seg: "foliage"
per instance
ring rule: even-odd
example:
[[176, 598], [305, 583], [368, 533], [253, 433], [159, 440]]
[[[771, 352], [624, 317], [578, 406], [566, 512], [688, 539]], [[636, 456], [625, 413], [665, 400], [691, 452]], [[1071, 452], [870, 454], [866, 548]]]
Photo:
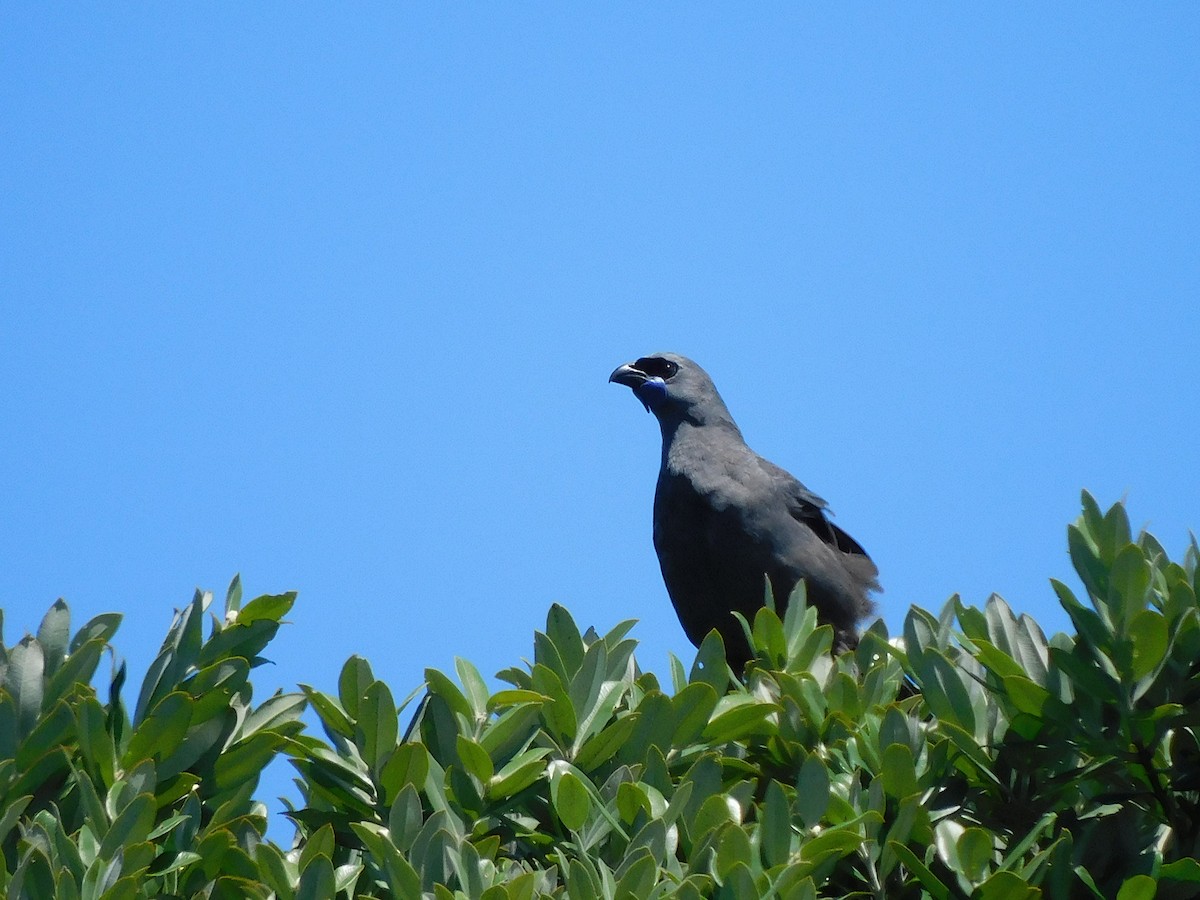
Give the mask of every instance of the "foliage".
[[224, 619], [213, 617], [205, 637], [204, 619], [213, 597], [202, 593], [177, 614], [141, 689], [131, 718], [122, 697], [126, 669], [115, 661], [106, 704], [90, 684], [121, 616], [100, 615], [71, 636], [69, 610], [61, 599], [52, 606], [36, 633], [3, 650], [0, 701], [0, 849], [5, 857], [0, 886], [10, 898], [266, 897], [270, 892], [262, 883], [263, 860], [279, 852], [263, 842], [267, 809], [252, 798], [261, 770], [302, 727], [303, 696], [279, 694], [252, 707], [249, 674], [295, 599], [293, 594], [260, 597], [242, 607], [240, 582], [235, 578], [226, 598]]
[[[66, 605], [54, 604], [38, 632], [5, 652], [0, 708], [0, 841], [4, 856], [3, 888], [10, 897], [248, 897], [621, 898], [1190, 897], [1200, 894], [1200, 575], [1195, 541], [1181, 566], [1148, 534], [1133, 535], [1121, 504], [1105, 512], [1085, 493], [1082, 518], [1067, 530], [1070, 555], [1087, 594], [1084, 603], [1058, 581], [1052, 586], [1078, 633], [1046, 639], [1036, 623], [994, 596], [979, 610], [952, 598], [938, 616], [913, 608], [895, 639], [877, 622], [853, 652], [831, 657], [832, 634], [795, 594], [781, 617], [768, 606], [745, 625], [757, 654], [740, 680], [728, 670], [718, 635], [709, 635], [689, 670], [673, 658], [667, 685], [636, 667], [629, 621], [602, 635], [581, 633], [565, 609], [553, 606], [530, 663], [499, 673], [504, 686], [495, 691], [470, 663], [458, 660], [454, 677], [430, 668], [421, 689], [401, 704], [360, 657], [347, 661], [333, 693], [307, 686], [251, 707], [248, 675], [294, 597], [262, 597], [240, 608], [236, 579], [222, 618], [201, 634], [207, 594], [180, 612], [128, 718], [121, 700], [123, 669], [117, 665], [105, 704], [89, 684], [119, 619], [99, 616], [71, 638]], [[295, 843], [286, 850], [264, 839], [265, 809], [252, 798], [259, 771], [282, 752], [299, 771]], [[418, 694], [423, 697], [403, 736], [398, 715]], [[322, 732], [305, 731], [298, 717], [307, 702]]]

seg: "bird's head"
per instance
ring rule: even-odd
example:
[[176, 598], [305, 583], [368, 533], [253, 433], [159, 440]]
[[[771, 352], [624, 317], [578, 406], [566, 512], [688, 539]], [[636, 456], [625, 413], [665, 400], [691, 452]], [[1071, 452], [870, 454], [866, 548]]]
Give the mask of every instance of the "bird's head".
[[667, 428], [686, 420], [698, 424], [728, 423], [732, 426], [732, 420], [711, 379], [701, 367], [686, 357], [672, 353], [657, 353], [617, 367], [611, 374], [609, 381], [630, 387], [639, 401]]

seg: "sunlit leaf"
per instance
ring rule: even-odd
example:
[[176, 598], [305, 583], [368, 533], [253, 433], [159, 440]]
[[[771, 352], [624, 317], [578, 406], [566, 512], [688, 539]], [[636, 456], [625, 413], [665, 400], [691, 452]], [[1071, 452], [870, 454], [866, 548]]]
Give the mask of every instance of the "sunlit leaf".
[[547, 616], [546, 635], [554, 647], [563, 667], [559, 674], [568, 680], [572, 679], [581, 666], [585, 654], [585, 650], [579, 630], [569, 612], [557, 603], [551, 605]]
[[43, 651], [46, 676], [53, 675], [65, 658], [70, 636], [70, 612], [63, 598], [58, 598], [44, 617], [37, 631], [37, 640]]
[[555, 809], [564, 826], [573, 831], [579, 830], [586, 821], [591, 809], [591, 798], [588, 790], [580, 779], [570, 771], [565, 771], [551, 780], [551, 794]]
[[45, 663], [43, 651], [39, 642], [31, 636], [26, 636], [10, 652], [4, 678], [4, 687], [13, 698], [16, 706], [20, 734], [26, 734], [31, 731], [36, 723], [42, 704]]
[[1164, 616], [1155, 610], [1144, 609], [1134, 615], [1128, 625], [1128, 637], [1132, 644], [1132, 679], [1139, 679], [1156, 670], [1164, 661], [1170, 639], [1168, 624]]

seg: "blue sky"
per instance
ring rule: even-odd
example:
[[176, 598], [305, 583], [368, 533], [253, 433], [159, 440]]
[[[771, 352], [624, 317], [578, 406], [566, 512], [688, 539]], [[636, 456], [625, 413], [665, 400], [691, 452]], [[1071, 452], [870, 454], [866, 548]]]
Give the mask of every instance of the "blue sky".
[[605, 383], [614, 366], [657, 349], [684, 352], [709, 369], [751, 444], [823, 495], [881, 568], [880, 612], [895, 631], [912, 603], [937, 610], [954, 591], [979, 604], [994, 590], [1053, 631], [1067, 627], [1046, 581], [1070, 576], [1064, 536], [1085, 487], [1105, 504], [1127, 497], [1131, 516], [1180, 554], [1200, 520], [1197, 399], [1200, 333], [1200, 11], [1193, 4], [911, 5], [512, 4], [330, 7], [273, 3], [104, 7], [5, 4], [0, 16], [0, 464], [8, 476], [0, 500], [0, 601], [9, 645], [63, 595], [79, 623], [105, 610], [127, 614], [117, 642], [139, 681], [176, 608], [200, 585], [218, 592], [240, 571], [249, 595], [297, 589], [301, 598], [257, 680], [261, 693], [303, 681], [331, 691], [345, 657], [362, 653], [400, 697], [459, 654], [491, 673], [527, 657], [552, 601], [599, 629], [636, 617], [642, 667], [666, 673], [667, 652], [692, 656], [660, 581], [649, 533], [659, 432], [627, 390]]

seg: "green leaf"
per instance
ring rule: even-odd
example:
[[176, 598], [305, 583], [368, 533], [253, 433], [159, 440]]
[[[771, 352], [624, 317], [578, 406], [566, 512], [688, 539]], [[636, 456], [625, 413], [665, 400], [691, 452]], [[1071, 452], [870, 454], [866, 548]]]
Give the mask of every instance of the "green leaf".
[[917, 720], [905, 714], [894, 704], [887, 709], [880, 724], [879, 737], [879, 745], [885, 748], [891, 744], [898, 743], [909, 746], [910, 750], [919, 745], [917, 736], [919, 727]]
[[106, 613], [94, 617], [79, 630], [72, 639], [68, 650], [68, 654], [76, 652], [79, 647], [92, 640], [99, 640], [106, 643], [110, 640], [117, 630], [123, 618], [119, 613]]
[[226, 614], [228, 619], [230, 613], [235, 613], [240, 610], [242, 602], [243, 592], [240, 576], [240, 573], [235, 573], [226, 591], [225, 604]]
[[267, 766], [276, 756], [280, 748], [286, 744], [286, 738], [269, 732], [260, 732], [246, 739], [236, 742], [224, 750], [216, 760], [213, 768], [215, 785], [219, 791], [230, 790], [244, 783], [255, 781], [260, 777]]
[[1098, 543], [1104, 560], [1108, 561], [1112, 559], [1118, 549], [1130, 544], [1132, 535], [1127, 513], [1122, 502], [1114, 503], [1104, 516], [1103, 525], [1098, 536]]
[[120, 878], [108, 889], [101, 895], [100, 900], [136, 900], [140, 886], [141, 878], [137, 875], [128, 875]]
[[[625, 637], [638, 622], [638, 619], [627, 619], [618, 623], [603, 636], [603, 640], [611, 657], [617, 651], [619, 644], [630, 643], [624, 640]], [[592, 634], [591, 629], [588, 634]]]
[[244, 627], [260, 622], [269, 623], [277, 625], [283, 622], [283, 616], [289, 612], [295, 603], [297, 595], [295, 591], [276, 595], [262, 595], [252, 600], [243, 607], [238, 614], [236, 620], [237, 624]]
[[64, 778], [70, 767], [69, 755], [63, 747], [55, 747], [32, 763], [28, 768], [23, 770], [7, 787], [6, 796], [18, 797], [27, 794], [48, 792], [59, 779]]
[[658, 877], [658, 864], [647, 849], [642, 849], [625, 860], [618, 872], [618, 878], [614, 894], [615, 900], [638, 900], [648, 897]]
[[908, 660], [915, 668], [926, 651], [938, 647], [939, 623], [930, 613], [917, 607], [911, 607], [906, 617], [903, 629]]
[[591, 800], [589, 792], [582, 780], [570, 771], [563, 771], [551, 779], [551, 797], [556, 811], [564, 826], [573, 831], [578, 831], [585, 824], [591, 809]]
[[672, 653], [668, 653], [668, 659], [672, 682], [672, 689], [675, 694], [681, 691], [687, 684], [687, 676], [684, 670], [683, 665], [679, 658]]
[[22, 735], [29, 733], [35, 725], [42, 705], [45, 664], [44, 654], [41, 646], [33, 636], [26, 636], [10, 651], [8, 664], [4, 676], [4, 686], [15, 701], [19, 728]]
[[887, 846], [916, 877], [925, 889], [934, 900], [949, 900], [950, 890], [907, 846], [896, 841], [888, 841]]
[[1114, 634], [1108, 623], [1095, 612], [1083, 606], [1066, 586], [1052, 578], [1051, 584], [1058, 596], [1062, 606], [1068, 614], [1079, 633], [1079, 637], [1102, 658], [1106, 656], [1113, 643]]
[[729, 694], [719, 699], [711, 718], [703, 733], [704, 740], [714, 743], [720, 743], [747, 738], [751, 735], [767, 733], [773, 730], [770, 726], [769, 720], [781, 711], [781, 707], [748, 694]]
[[[566, 668], [556, 647], [547, 635], [542, 632], [534, 632], [534, 668], [540, 665], [554, 673], [559, 679], [565, 683], [569, 681], [571, 676], [566, 673]], [[520, 685], [520, 681], [513, 681], [510, 677], [509, 682]]]
[[487, 686], [477, 668], [467, 660], [455, 657], [455, 667], [476, 721], [483, 721], [487, 716], [489, 709], [489, 692]]
[[299, 871], [303, 873], [317, 858], [324, 857], [327, 861], [332, 859], [336, 846], [334, 831], [331, 825], [326, 824], [308, 836], [300, 853], [297, 865]]
[[603, 729], [585, 741], [574, 757], [575, 765], [584, 771], [590, 771], [606, 763], [624, 747], [633, 735], [641, 717], [640, 711], [623, 715], [608, 722]]
[[138, 795], [118, 814], [101, 842], [99, 850], [99, 859], [112, 860], [122, 848], [145, 841], [154, 825], [156, 806], [154, 794], [147, 792]]
[[[183, 609], [176, 611], [175, 618], [158, 654], [152, 662], [142, 684], [133, 718], [134, 722], [140, 722], [149, 708], [177, 685], [178, 678], [175, 670], [178, 655], [177, 648], [184, 630], [193, 619], [198, 622], [201, 614], [194, 611], [202, 601], [198, 591], [194, 601]], [[196, 643], [200, 642], [197, 635]], [[187, 661], [184, 668], [191, 662]]]
[[342, 708], [350, 719], [357, 719], [359, 712], [359, 704], [367, 689], [376, 681], [368, 661], [357, 655], [351, 655], [344, 664], [339, 674], [338, 687], [338, 698]]
[[545, 758], [552, 750], [544, 746], [528, 750], [516, 756], [493, 776], [488, 785], [487, 795], [494, 799], [505, 799], [518, 793], [531, 785], [544, 774], [546, 767]]
[[73, 713], [65, 702], [59, 701], [49, 713], [41, 716], [36, 725], [22, 744], [15, 757], [16, 766], [20, 770], [28, 769], [36, 760], [56, 748], [61, 747], [69, 751], [75, 720]]
[[95, 673], [106, 645], [102, 639], [96, 639], [84, 643], [77, 649], [72, 651], [54, 673], [45, 687], [44, 704], [51, 705], [77, 689], [87, 689]]
[[1086, 490], [1082, 490], [1081, 495], [1081, 502], [1082, 512], [1078, 525], [1087, 534], [1090, 540], [1096, 543], [1101, 540], [1106, 530], [1104, 526], [1104, 517], [1095, 498]]
[[1120, 686], [1110, 660], [1098, 651], [1094, 655], [1101, 662], [1099, 666], [1092, 664], [1077, 652], [1070, 652], [1054, 645], [1051, 649], [1051, 657], [1056, 668], [1069, 677], [1071, 693], [1081, 696], [1090, 695], [1104, 702], [1113, 703], [1121, 694]]
[[704, 790], [694, 790], [692, 801], [693, 809], [687, 823], [693, 843], [699, 846], [704, 841], [705, 837], [727, 823], [737, 821], [734, 809], [731, 809], [731, 798], [721, 793], [709, 793]]
[[671, 699], [654, 689], [644, 696], [637, 707], [637, 719], [632, 734], [621, 749], [620, 758], [630, 764], [642, 763], [649, 748], [656, 747], [666, 752], [672, 748], [672, 738], [675, 732], [675, 717]]
[[424, 823], [424, 816], [420, 798], [416, 786], [408, 783], [399, 793], [389, 809], [387, 824], [392, 842], [403, 851], [410, 850], [413, 841]]
[[50, 676], [54, 674], [65, 658], [70, 636], [70, 615], [68, 607], [63, 599], [59, 598], [50, 608], [42, 620], [37, 633], [37, 639], [44, 655], [45, 675]]
[[300, 717], [307, 705], [307, 700], [302, 694], [292, 693], [287, 694], [277, 693], [253, 710], [245, 720], [240, 730], [240, 736], [247, 737], [259, 732], [291, 733], [289, 726], [300, 721]]
[[742, 863], [736, 863], [725, 874], [720, 892], [717, 896], [722, 900], [729, 898], [736, 900], [743, 900], [743, 898], [756, 898], [762, 896], [762, 890], [756, 882], [749, 865]]
[[[97, 791], [96, 787], [91, 778], [79, 771], [79, 767], [72, 765], [73, 780], [79, 793], [80, 811], [81, 815], [86, 817], [86, 824], [91, 833], [96, 837], [103, 838], [109, 825], [110, 821], [106, 808]], [[103, 782], [100, 787], [104, 787]]]
[[600, 898], [604, 896], [599, 878], [590, 867], [596, 864], [587, 858], [572, 857], [565, 873], [565, 878], [567, 889], [567, 896], [571, 898]]
[[203, 757], [212, 762], [224, 747], [228, 738], [236, 726], [237, 714], [233, 709], [225, 708], [219, 715], [204, 722], [194, 722], [178, 747], [168, 758], [162, 761], [159, 773], [162, 778], [169, 778], [199, 764]]
[[648, 816], [652, 814], [650, 799], [645, 786], [635, 782], [625, 782], [619, 784], [617, 789], [616, 800], [618, 814], [623, 822], [628, 825], [634, 822], [639, 813], [644, 813]]
[[1010, 676], [1026, 677], [1024, 667], [1006, 653], [1000, 650], [984, 638], [971, 638], [971, 643], [975, 649], [975, 655], [979, 662], [992, 672], [1001, 677]]
[[[1182, 881], [1189, 883], [1200, 883], [1200, 861], [1193, 858], [1184, 858], [1162, 865], [1159, 871], [1159, 877], [1164, 880]], [[0, 839], [4, 832], [0, 829]]]
[[176, 691], [166, 695], [155, 705], [134, 730], [121, 762], [127, 769], [144, 759], [152, 759], [161, 763], [170, 758], [180, 746], [192, 721], [194, 702], [187, 693]]
[[840, 858], [858, 851], [862, 845], [862, 838], [852, 827], [842, 827], [823, 832], [811, 838], [801, 846], [801, 858], [817, 864], [829, 858]]
[[542, 694], [551, 698], [550, 702], [545, 703], [540, 712], [545, 725], [551, 737], [558, 741], [569, 744], [575, 735], [577, 724], [576, 713], [572, 702], [561, 680], [554, 670], [538, 662], [532, 669], [532, 681], [535, 689]]
[[1147, 875], [1136, 875], [1124, 881], [1116, 896], [1116, 900], [1153, 900], [1157, 892], [1157, 883], [1154, 878]]
[[884, 791], [893, 798], [901, 800], [918, 792], [918, 786], [914, 758], [911, 749], [905, 744], [893, 743], [886, 747], [883, 753], [880, 775]]
[[726, 661], [724, 644], [720, 634], [714, 629], [705, 636], [700, 645], [689, 675], [689, 683], [701, 682], [709, 684], [719, 695], [724, 694], [730, 682], [730, 669]]
[[296, 895], [296, 900], [329, 900], [335, 896], [336, 890], [336, 884], [332, 864], [327, 856], [319, 856], [303, 869]]
[[1107, 569], [1099, 557], [1099, 552], [1095, 544], [1077, 526], [1068, 526], [1068, 549], [1073, 566], [1091, 597], [1101, 598], [1106, 596], [1108, 587]]
[[717, 706], [719, 697], [708, 682], [698, 681], [689, 684], [671, 698], [672, 716], [674, 723], [674, 731], [669, 743], [664, 745], [670, 747], [685, 747], [697, 741], [704, 731]]
[[767, 786], [764, 800], [761, 806], [760, 826], [758, 832], [764, 863], [769, 867], [781, 865], [787, 862], [792, 852], [793, 832], [790, 811], [786, 796], [778, 782], [772, 780]]
[[355, 726], [339, 703], [333, 698], [305, 684], [298, 685], [317, 714], [327, 732], [339, 735], [347, 739], [353, 739], [355, 732]]
[[[285, 858], [282, 851], [273, 843], [261, 842], [256, 845], [254, 853], [264, 884], [272, 889], [279, 900], [294, 900], [295, 893], [292, 880], [296, 878], [295, 863]], [[189, 853], [188, 855], [198, 857], [198, 855]]]
[[816, 626], [817, 612], [816, 607], [810, 607], [807, 602], [807, 583], [801, 578], [789, 595], [783, 618], [783, 626], [790, 657], [803, 642]]
[[398, 736], [398, 719], [394, 699], [387, 685], [381, 681], [376, 681], [369, 686], [361, 700], [355, 734], [355, 742], [367, 766], [374, 772], [379, 772], [382, 765], [396, 747]]
[[279, 623], [268, 616], [250, 621], [250, 614], [254, 612], [252, 608], [257, 601], [253, 601], [241, 611], [237, 622], [212, 636], [203, 646], [196, 664], [201, 667], [206, 667], [224, 659], [241, 658], [247, 661], [252, 668], [264, 662], [259, 655], [278, 632]]
[[478, 743], [463, 735], [458, 735], [456, 740], [458, 755], [466, 771], [483, 782], [487, 782], [494, 774], [494, 769], [492, 761], [486, 750]]
[[453, 712], [464, 717], [469, 722], [474, 722], [474, 711], [466, 697], [450, 678], [437, 669], [427, 668], [425, 672], [425, 680], [431, 693], [441, 698]]
[[1042, 895], [1038, 889], [1030, 886], [1017, 874], [1007, 871], [1002, 871], [994, 874], [985, 881], [971, 896], [980, 900], [1032, 900]]
[[750, 867], [755, 861], [755, 854], [748, 835], [738, 824], [731, 822], [724, 826], [717, 842], [716, 871], [720, 878], [727, 879], [738, 864]]
[[492, 713], [509, 707], [547, 702], [550, 698], [535, 691], [524, 689], [507, 689], [496, 692], [489, 697], [487, 708], [487, 712]]
[[192, 715], [195, 722], [203, 721], [221, 713], [230, 706], [235, 696], [248, 691], [250, 665], [245, 658], [236, 657], [218, 661], [195, 672], [180, 682], [180, 690], [186, 691], [193, 699], [194, 705]]
[[984, 877], [994, 861], [995, 850], [993, 834], [980, 827], [969, 827], [959, 837], [957, 843], [957, 855], [964, 875], [972, 882], [978, 882]]
[[547, 618], [546, 635], [554, 647], [563, 667], [559, 674], [566, 680], [571, 680], [582, 664], [585, 654], [585, 650], [579, 630], [569, 612], [556, 602], [550, 608]]
[[418, 789], [422, 788], [428, 775], [430, 762], [428, 752], [424, 745], [419, 742], [407, 742], [398, 746], [384, 764], [380, 772], [379, 781], [385, 792], [384, 802], [390, 806], [406, 785], [411, 785]]
[[754, 617], [752, 633], [756, 650], [767, 659], [772, 668], [784, 664], [788, 655], [788, 644], [782, 622], [776, 612], [764, 606], [757, 611]]
[[939, 650], [931, 648], [922, 653], [915, 665], [918, 681], [929, 709], [940, 719], [957, 725], [970, 734], [976, 733], [976, 723], [973, 705], [963, 672], [946, 658]]
[[1024, 676], [1016, 675], [1003, 677], [1004, 690], [1015, 707], [1019, 711], [1042, 719], [1044, 706], [1050, 698], [1049, 692]]
[[1156, 610], [1144, 609], [1134, 615], [1129, 624], [1128, 635], [1132, 645], [1132, 668], [1131, 675], [1134, 680], [1140, 679], [1155, 671], [1164, 661], [1170, 640], [1169, 630], [1167, 620]]
[[[74, 706], [74, 712], [76, 719], [76, 735], [80, 752], [88, 768], [98, 773], [104, 785], [112, 785], [117, 764], [113, 736], [106, 730], [106, 713], [95, 697], [85, 697]], [[0, 702], [0, 710], [4, 706]], [[4, 731], [1, 727], [0, 734]]]
[[1115, 621], [1127, 623], [1139, 612], [1146, 608], [1148, 594], [1150, 583], [1150, 568], [1140, 548], [1132, 544], [1127, 544], [1117, 554], [1112, 564], [1109, 577], [1110, 603]]
[[576, 757], [581, 755], [584, 748], [592, 738], [603, 732], [608, 725], [613, 722], [612, 716], [616, 706], [620, 703], [628, 688], [628, 683], [610, 680], [602, 683], [600, 693], [591, 704], [586, 714], [581, 720], [571, 747], [571, 756]]
[[580, 666], [568, 685], [568, 692], [577, 720], [580, 724], [580, 730], [585, 719], [594, 716], [594, 708], [605, 689], [605, 684], [608, 679], [607, 649], [603, 642], [597, 641], [587, 648]]
[[1004, 600], [994, 593], [988, 600], [985, 606], [984, 616], [987, 628], [987, 636], [995, 647], [1004, 654], [1016, 661], [1020, 668], [1019, 672], [1006, 672], [1001, 674], [1022, 674], [1039, 684], [1044, 685], [1047, 675], [1047, 643], [1044, 635], [1034, 621], [1024, 614], [1018, 619]]
[[998, 784], [999, 782], [992, 770], [993, 761], [988, 754], [989, 747], [981, 744], [974, 735], [950, 721], [938, 721], [937, 730], [946, 736], [954, 747], [977, 766], [976, 776], [984, 778], [988, 784]]
[[814, 753], [807, 757], [801, 767], [797, 781], [795, 806], [797, 813], [807, 828], [814, 828], [820, 823], [829, 805], [831, 785], [829, 771], [822, 759]]
[[26, 795], [14, 798], [3, 808], [3, 813], [0, 817], [0, 843], [2, 843], [16, 824], [32, 799], [32, 795]]

